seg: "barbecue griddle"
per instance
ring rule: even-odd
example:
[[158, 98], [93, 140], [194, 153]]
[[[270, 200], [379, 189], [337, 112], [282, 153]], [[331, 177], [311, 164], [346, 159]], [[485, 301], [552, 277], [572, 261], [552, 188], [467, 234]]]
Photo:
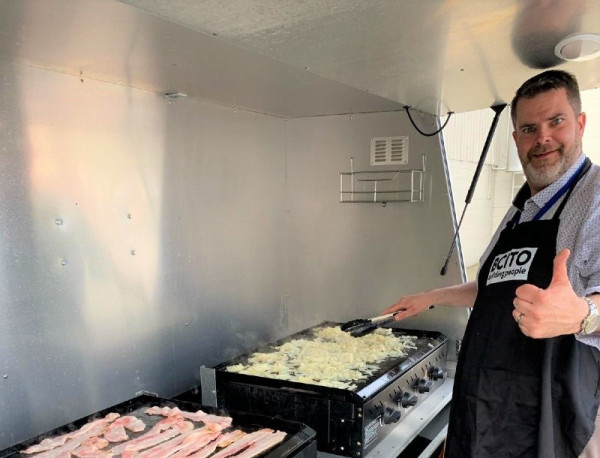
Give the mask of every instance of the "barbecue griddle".
[[340, 326], [340, 323], [326, 321], [296, 333], [220, 364], [214, 367], [216, 371], [227, 374], [226, 378], [231, 381], [250, 381], [274, 387], [293, 387], [304, 390], [330, 394], [343, 397], [350, 401], [358, 401], [370, 398], [384, 386], [397, 377], [398, 373], [402, 373], [433, 352], [437, 347], [445, 342], [447, 338], [438, 332], [398, 329], [391, 328], [395, 336], [412, 336], [416, 338], [414, 342], [415, 349], [407, 348], [407, 354], [402, 357], [388, 358], [377, 363], [378, 368], [372, 375], [357, 382], [352, 381], [358, 388], [351, 390], [329, 387], [322, 385], [310, 384], [273, 378], [247, 375], [228, 371], [227, 367], [239, 364], [249, 364], [248, 360], [255, 352], [267, 353], [287, 342], [298, 339], [315, 339], [314, 331], [322, 328]]
[[[216, 387], [216, 399], [204, 399], [204, 404], [214, 404], [222, 407], [266, 415], [275, 415], [307, 424], [317, 432], [317, 447], [319, 451], [354, 457], [364, 456], [423, 401], [429, 394], [443, 384], [446, 373], [447, 338], [439, 332], [397, 329], [392, 329], [395, 335], [410, 335], [416, 337], [416, 349], [407, 349], [408, 355], [401, 357], [389, 358], [380, 362], [376, 372], [358, 383], [355, 390], [343, 389], [265, 377], [242, 374], [227, 371], [227, 367], [237, 364], [245, 364], [255, 351], [266, 352], [291, 340], [314, 337], [313, 331], [320, 327], [341, 325], [333, 322], [324, 322], [216, 366], [211, 370], [203, 372], [202, 386]], [[180, 399], [200, 401], [198, 389], [179, 395]], [[208, 375], [215, 379], [209, 380]]]
[[228, 411], [181, 400], [173, 400], [147, 395], [141, 395], [68, 424], [0, 451], [0, 458], [14, 458], [35, 457], [35, 455], [25, 455], [20, 452], [48, 437], [58, 436], [78, 429], [88, 422], [104, 417], [109, 413], [114, 412], [124, 415], [134, 415], [144, 419], [147, 426], [143, 432], [137, 433], [127, 432], [132, 439], [148, 431], [153, 425], [165, 417], [143, 414], [144, 409], [154, 406], [165, 407], [177, 407], [182, 410], [194, 412], [200, 409], [209, 414], [225, 416], [230, 416], [234, 419], [231, 428], [239, 428], [246, 432], [250, 432], [266, 427], [286, 432], [288, 434], [285, 440], [261, 456], [265, 458], [316, 458], [316, 452], [315, 431], [303, 424], [278, 418], [273, 418], [241, 412]]

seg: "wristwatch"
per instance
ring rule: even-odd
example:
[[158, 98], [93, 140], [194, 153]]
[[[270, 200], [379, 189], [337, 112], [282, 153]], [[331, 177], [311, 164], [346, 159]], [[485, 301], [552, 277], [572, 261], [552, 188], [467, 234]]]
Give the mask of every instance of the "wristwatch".
[[582, 320], [580, 329], [577, 333], [577, 335], [588, 335], [594, 333], [597, 329], [600, 322], [600, 315], [597, 307], [593, 300], [586, 296], [582, 297], [587, 303], [589, 307], [589, 311], [587, 316]]

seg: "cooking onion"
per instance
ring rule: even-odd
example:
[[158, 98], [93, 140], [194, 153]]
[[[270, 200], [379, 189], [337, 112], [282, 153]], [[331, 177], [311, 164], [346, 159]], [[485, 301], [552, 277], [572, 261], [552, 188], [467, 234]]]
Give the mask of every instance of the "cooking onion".
[[402, 357], [406, 355], [406, 349], [416, 348], [414, 344], [416, 336], [402, 336], [394, 335], [391, 329], [379, 328], [372, 333], [361, 337], [353, 337], [348, 333], [341, 330], [339, 326], [328, 326], [313, 330], [315, 338], [299, 338], [271, 348], [271, 352], [256, 352], [250, 355], [247, 364], [239, 364], [226, 367], [228, 371], [249, 375], [286, 380], [351, 390], [356, 390], [358, 383], [367, 378], [379, 369], [378, 363], [388, 358]]

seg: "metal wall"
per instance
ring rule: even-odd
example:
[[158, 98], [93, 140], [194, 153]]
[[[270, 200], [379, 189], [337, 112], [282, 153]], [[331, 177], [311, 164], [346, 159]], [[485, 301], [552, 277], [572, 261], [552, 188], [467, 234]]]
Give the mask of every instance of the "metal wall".
[[[461, 280], [456, 257], [446, 278], [438, 275], [451, 238], [452, 224], [438, 141], [418, 136], [401, 113], [285, 119], [221, 107], [191, 97], [171, 103], [155, 93], [0, 61], [0, 132], [2, 139], [0, 166], [0, 449], [131, 397], [142, 389], [171, 397], [197, 384], [200, 366], [218, 363], [257, 345], [326, 319], [339, 320], [376, 313], [406, 293]], [[420, 153], [428, 154], [424, 203], [339, 204], [339, 173], [349, 169], [349, 157], [355, 155], [357, 168], [367, 165], [369, 138], [381, 135], [411, 135], [411, 165], [420, 166]], [[438, 329], [459, 337], [467, 314], [448, 316], [442, 308], [408, 325]]]

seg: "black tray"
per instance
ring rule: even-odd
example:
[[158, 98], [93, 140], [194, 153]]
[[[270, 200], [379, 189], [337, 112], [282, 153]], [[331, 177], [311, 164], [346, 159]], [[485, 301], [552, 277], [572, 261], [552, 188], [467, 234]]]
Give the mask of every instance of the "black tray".
[[[19, 453], [30, 446], [38, 443], [45, 438], [58, 436], [78, 429], [88, 422], [105, 416], [109, 413], [114, 412], [124, 415], [145, 407], [160, 406], [177, 407], [182, 410], [194, 412], [200, 409], [209, 414], [231, 416], [233, 420], [232, 428], [236, 427], [248, 432], [267, 427], [285, 432], [288, 434], [283, 442], [261, 456], [268, 458], [286, 458], [300, 455], [304, 458], [316, 457], [316, 434], [314, 430], [302, 423], [265, 416], [233, 411], [228, 411], [181, 400], [168, 399], [147, 395], [142, 395], [137, 397], [77, 420], [73, 422], [0, 451], [0, 458], [12, 458], [29, 456]], [[36, 455], [28, 455], [34, 458]]]

